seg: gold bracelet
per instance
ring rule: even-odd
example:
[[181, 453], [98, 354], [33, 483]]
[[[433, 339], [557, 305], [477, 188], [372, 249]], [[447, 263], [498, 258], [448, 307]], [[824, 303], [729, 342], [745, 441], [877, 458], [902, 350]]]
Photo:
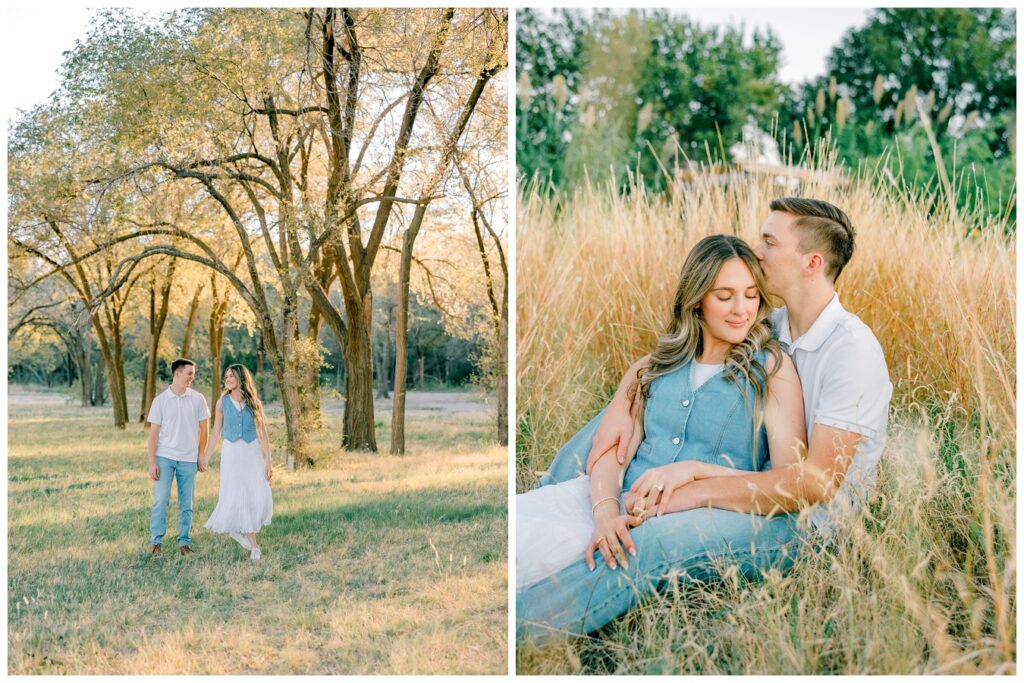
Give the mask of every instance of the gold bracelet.
[[614, 501], [618, 503], [618, 496], [608, 496], [601, 499], [595, 503], [592, 507], [592, 517], [598, 506], [607, 501]]

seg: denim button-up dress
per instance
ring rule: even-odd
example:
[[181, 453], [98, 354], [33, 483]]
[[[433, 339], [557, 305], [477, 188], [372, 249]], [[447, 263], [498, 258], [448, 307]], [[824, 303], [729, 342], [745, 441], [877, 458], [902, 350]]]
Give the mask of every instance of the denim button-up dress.
[[[691, 386], [691, 362], [651, 382], [644, 414], [644, 438], [626, 472], [622, 490], [628, 490], [645, 470], [679, 461], [695, 460], [750, 471], [759, 471], [768, 468], [767, 432], [762, 424], [755, 449], [753, 408], [755, 397], [753, 387], [749, 386], [743, 391], [721, 371], [695, 390]], [[764, 365], [767, 354], [760, 354], [757, 359]]]
[[228, 395], [224, 395], [221, 400], [221, 405], [223, 417], [223, 438], [227, 441], [235, 441], [242, 439], [249, 444], [257, 438], [254, 414], [251, 408], [243, 403], [241, 410], [238, 409]]

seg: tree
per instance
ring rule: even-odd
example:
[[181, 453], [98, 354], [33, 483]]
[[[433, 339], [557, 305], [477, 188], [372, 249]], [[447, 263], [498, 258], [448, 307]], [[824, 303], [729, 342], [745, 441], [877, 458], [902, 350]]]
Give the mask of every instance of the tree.
[[[28, 197], [53, 196], [33, 206], [23, 202], [25, 218], [12, 233], [14, 247], [49, 260], [53, 273], [90, 274], [87, 290], [78, 283], [89, 310], [122, 317], [134, 284], [152, 284], [144, 397], [151, 395], [160, 340], [177, 297], [190, 302], [180, 349], [189, 349], [204, 294], [209, 298], [209, 335], [216, 387], [226, 319], [233, 316], [225, 285], [251, 319], [280, 391], [288, 434], [289, 463], [312, 464], [307, 438], [319, 419], [320, 331], [327, 322], [344, 358], [346, 393], [343, 447], [376, 449], [372, 403], [372, 274], [379, 252], [392, 235], [391, 217], [432, 197], [423, 184], [451, 151], [424, 121], [425, 106], [449, 125], [456, 121], [465, 87], [493, 64], [495, 34], [504, 40], [503, 12], [491, 10], [391, 10], [193, 9], [162, 14], [159, 21], [126, 11], [101, 11], [86, 38], [67, 54], [62, 85], [53, 99], [62, 115], [60, 145], [48, 140], [47, 121], [36, 121], [36, 136], [55, 162], [45, 185], [26, 155], [16, 170]], [[165, 286], [169, 261], [177, 274], [199, 266], [214, 275]], [[75, 231], [70, 248], [60, 240], [39, 216], [61, 216], [57, 229]], [[123, 404], [123, 392], [111, 376], [115, 404]], [[64, 221], [63, 203], [75, 203], [75, 215]], [[108, 370], [119, 363], [116, 347], [109, 356]]]
[[[1015, 215], [1013, 198], [1016, 173], [1012, 137], [1016, 122], [1016, 64], [1015, 11], [996, 8], [894, 8], [873, 10], [865, 26], [849, 31], [828, 55], [826, 75], [795, 87], [781, 116], [781, 128], [793, 135], [798, 147], [812, 148], [825, 138], [835, 145], [840, 158], [849, 168], [885, 166], [891, 175], [907, 186], [932, 195], [933, 204], [951, 203], [955, 210], [978, 210], [997, 217]], [[958, 167], [969, 182], [941, 182], [943, 175], [953, 175]], [[929, 188], [936, 183], [946, 186], [942, 192], [932, 193]], [[930, 134], [921, 123], [927, 117]]]
[[489, 57], [480, 65], [473, 85], [451, 131], [445, 136], [439, 117], [433, 111], [435, 123], [440, 137], [444, 140], [439, 162], [422, 188], [420, 199], [403, 239], [399, 272], [399, 298], [396, 314], [396, 329], [394, 387], [390, 452], [394, 454], [405, 453], [405, 418], [407, 339], [410, 277], [414, 244], [430, 203], [457, 153], [457, 146], [489, 81], [506, 66], [505, 43], [506, 28], [502, 16], [495, 30]]
[[774, 115], [786, 92], [777, 75], [782, 43], [771, 33], [754, 32], [751, 45], [745, 45], [741, 28], [704, 28], [666, 10], [620, 13], [596, 12], [588, 18], [566, 11], [547, 22], [526, 9], [519, 14], [521, 20], [517, 54], [519, 127], [517, 141], [519, 171], [527, 178], [550, 176], [558, 187], [571, 186], [587, 178], [596, 183], [610, 177], [621, 185], [629, 171], [637, 170], [647, 187], [657, 189], [666, 186], [665, 171], [673, 165], [678, 152], [695, 161], [721, 160], [725, 144], [740, 139], [742, 127], [751, 121], [767, 123]]

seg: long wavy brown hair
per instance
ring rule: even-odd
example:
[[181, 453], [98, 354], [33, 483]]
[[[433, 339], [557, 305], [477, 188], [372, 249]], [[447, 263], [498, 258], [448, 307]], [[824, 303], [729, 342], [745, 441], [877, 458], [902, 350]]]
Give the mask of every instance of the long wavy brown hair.
[[[764, 271], [752, 250], [742, 239], [729, 235], [711, 235], [700, 240], [687, 257], [681, 272], [667, 329], [660, 337], [647, 366], [638, 370], [638, 392], [643, 404], [649, 396], [650, 384], [659, 377], [668, 374], [703, 354], [706, 327], [700, 312], [700, 304], [705, 295], [711, 291], [725, 261], [738, 258], [746, 264], [761, 296], [754, 322], [744, 341], [732, 346], [725, 361], [725, 378], [733, 382], [746, 396], [746, 386], [752, 386], [754, 393], [755, 436], [759, 432], [763, 419], [768, 379], [779, 369], [782, 359], [782, 346], [772, 337], [769, 317], [771, 309], [766, 297]], [[767, 350], [775, 360], [772, 372], [768, 372], [756, 355]]]
[[[265, 420], [263, 406], [258, 394], [254, 379], [250, 371], [244, 365], [238, 364], [233, 364], [226, 367], [226, 372], [231, 372], [237, 380], [244, 404], [252, 410], [257, 426], [262, 428], [265, 424]], [[222, 393], [222, 397], [230, 393], [226, 388]]]

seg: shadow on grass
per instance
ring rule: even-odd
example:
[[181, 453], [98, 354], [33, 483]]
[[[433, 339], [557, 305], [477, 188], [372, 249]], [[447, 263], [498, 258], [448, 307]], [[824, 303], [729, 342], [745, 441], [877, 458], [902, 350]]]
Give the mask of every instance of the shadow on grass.
[[[278, 545], [282, 550], [302, 548], [305, 553], [312, 547], [333, 545], [340, 541], [350, 541], [354, 532], [369, 540], [383, 532], [424, 528], [442, 533], [444, 526], [470, 522], [507, 519], [507, 506], [504, 500], [492, 502], [481, 500], [481, 491], [450, 488], [391, 494], [384, 498], [320, 508], [308, 508], [295, 512], [275, 515], [272, 524], [261, 533], [264, 542]], [[28, 524], [12, 522], [9, 529], [9, 543], [11, 552], [38, 549], [47, 554], [55, 547], [100, 543], [125, 544], [127, 553], [148, 548], [150, 507], [137, 505], [115, 513], [79, 518], [70, 523], [37, 522]], [[193, 539], [202, 536], [213, 537], [201, 528], [214, 507], [214, 497], [208, 496], [196, 500], [192, 532]], [[169, 511], [165, 545], [176, 541], [177, 509], [173, 501]]]

